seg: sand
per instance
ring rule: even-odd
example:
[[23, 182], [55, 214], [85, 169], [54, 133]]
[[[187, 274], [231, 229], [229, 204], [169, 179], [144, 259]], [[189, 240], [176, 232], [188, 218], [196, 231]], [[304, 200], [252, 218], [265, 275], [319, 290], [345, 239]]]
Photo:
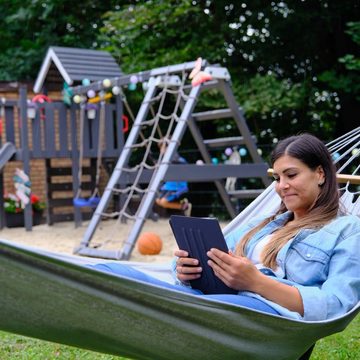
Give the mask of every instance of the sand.
[[[24, 244], [55, 252], [69, 254], [73, 254], [73, 250], [81, 241], [88, 226], [88, 222], [83, 222], [82, 226], [75, 228], [74, 222], [62, 222], [50, 226], [45, 224], [41, 225], [33, 226], [32, 231], [26, 231], [23, 227], [15, 228], [3, 228], [0, 232], [0, 239], [4, 239]], [[144, 225], [142, 232], [148, 231], [156, 233], [161, 238], [163, 245], [161, 252], [157, 255], [143, 255], [138, 252], [136, 244], [133, 250], [130, 259], [131, 261], [150, 262], [157, 262], [162, 263], [170, 261], [176, 248], [176, 243], [169, 225], [167, 218], [161, 218], [156, 221], [147, 220]], [[98, 244], [105, 244], [104, 249], [121, 249], [124, 241], [131, 228], [132, 222], [128, 224], [123, 224], [111, 221], [102, 221], [97, 228], [95, 235], [90, 242], [91, 246]], [[222, 222], [221, 226], [227, 225]]]

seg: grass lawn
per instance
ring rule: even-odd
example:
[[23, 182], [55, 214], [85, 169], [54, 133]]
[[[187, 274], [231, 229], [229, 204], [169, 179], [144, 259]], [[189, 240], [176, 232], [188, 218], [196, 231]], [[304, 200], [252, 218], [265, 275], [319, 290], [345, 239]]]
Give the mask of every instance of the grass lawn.
[[360, 359], [360, 315], [358, 315], [347, 328], [343, 332], [335, 334], [326, 338], [322, 339], [317, 342], [314, 350], [311, 357], [311, 360], [335, 360]]
[[[124, 358], [115, 356], [107, 355], [48, 342], [7, 333], [0, 331], [0, 360], [16, 359], [29, 360], [58, 359], [75, 360], [81, 359], [88, 360], [119, 360]], [[360, 359], [360, 316], [357, 316], [344, 332], [330, 336], [317, 342], [315, 349], [310, 360], [329, 360]]]

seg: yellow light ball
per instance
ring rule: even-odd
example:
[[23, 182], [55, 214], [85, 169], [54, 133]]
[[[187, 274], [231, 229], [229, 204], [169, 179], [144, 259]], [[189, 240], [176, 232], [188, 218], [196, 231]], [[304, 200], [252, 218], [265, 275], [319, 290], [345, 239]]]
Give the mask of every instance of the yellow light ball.
[[82, 98], [80, 95], [75, 95], [73, 98], [74, 103], [79, 104], [81, 102]]
[[104, 79], [103, 82], [103, 86], [107, 88], [111, 86], [111, 80], [109, 79]]

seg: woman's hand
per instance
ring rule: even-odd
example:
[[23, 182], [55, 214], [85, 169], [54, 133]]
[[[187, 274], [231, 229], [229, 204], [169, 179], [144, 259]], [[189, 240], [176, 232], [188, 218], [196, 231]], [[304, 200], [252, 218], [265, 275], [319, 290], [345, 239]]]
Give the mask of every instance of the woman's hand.
[[267, 276], [260, 272], [250, 260], [245, 257], [236, 256], [231, 253], [228, 254], [217, 249], [211, 249], [207, 254], [210, 259], [208, 263], [214, 271], [215, 275], [223, 281], [228, 286], [236, 290], [244, 290], [256, 293], [267, 299], [298, 313], [302, 316], [304, 315], [304, 308], [301, 296], [297, 288], [277, 281], [271, 277]]
[[254, 265], [250, 260], [245, 257], [236, 256], [231, 253], [227, 253], [213, 248], [207, 254], [210, 259], [208, 263], [213, 270], [216, 276], [232, 289], [239, 290], [244, 290], [256, 292], [256, 285], [261, 277], [264, 276]]
[[188, 257], [188, 252], [183, 250], [175, 250], [174, 255], [178, 258], [176, 262], [176, 266], [177, 278], [182, 282], [186, 282], [192, 280], [198, 279], [201, 275], [202, 269], [199, 265], [199, 261], [196, 259]]

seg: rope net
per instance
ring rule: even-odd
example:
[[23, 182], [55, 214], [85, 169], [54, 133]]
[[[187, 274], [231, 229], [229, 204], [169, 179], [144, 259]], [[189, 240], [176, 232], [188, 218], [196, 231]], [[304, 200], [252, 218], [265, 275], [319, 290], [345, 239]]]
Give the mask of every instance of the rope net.
[[[118, 248], [126, 243], [127, 237], [124, 231], [130, 231], [133, 223], [139, 219], [139, 210], [144, 196], [152, 192], [157, 193], [159, 189], [150, 189], [151, 180], [144, 184], [143, 179], [149, 171], [154, 174], [164, 160], [164, 153], [160, 151], [161, 145], [170, 145], [173, 133], [180, 119], [184, 104], [188, 100], [191, 87], [187, 84], [188, 74], [183, 70], [176, 85], [167, 79], [171, 78], [167, 75], [152, 79], [159, 83], [153, 96], [142, 104], [149, 105], [149, 110], [145, 117], [140, 123], [136, 123], [133, 115], [133, 128], [138, 127], [138, 135], [136, 141], [130, 144], [127, 142], [122, 151], [130, 151], [130, 158], [122, 168], [115, 167], [114, 171], [120, 171], [129, 181], [121, 181], [113, 188], [106, 187], [105, 191], [112, 191], [113, 199], [100, 214], [102, 224], [101, 229], [107, 229], [107, 235], [102, 232], [100, 241], [98, 234], [94, 234], [94, 240], [91, 245], [96, 248]], [[106, 220], [111, 220], [106, 225]], [[128, 104], [124, 102], [126, 109]]]

